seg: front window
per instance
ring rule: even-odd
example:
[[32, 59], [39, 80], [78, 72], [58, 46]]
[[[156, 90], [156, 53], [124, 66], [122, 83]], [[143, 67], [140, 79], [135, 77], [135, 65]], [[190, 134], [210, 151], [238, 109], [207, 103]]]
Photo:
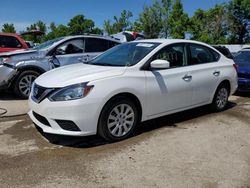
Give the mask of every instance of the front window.
[[33, 48], [35, 50], [42, 50], [48, 48], [54, 44], [55, 43], [63, 39], [63, 37], [59, 38], [58, 38], [51, 40], [50, 40], [39, 45]]
[[145, 57], [161, 43], [143, 42], [134, 42], [130, 43], [127, 43], [119, 45], [111, 49], [99, 56], [87, 63], [90, 64], [108, 66], [131, 66], [136, 64], [140, 61]]

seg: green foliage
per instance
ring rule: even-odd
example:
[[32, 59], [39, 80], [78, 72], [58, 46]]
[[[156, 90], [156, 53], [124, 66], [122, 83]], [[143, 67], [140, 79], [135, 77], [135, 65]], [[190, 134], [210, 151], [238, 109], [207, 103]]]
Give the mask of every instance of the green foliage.
[[16, 31], [14, 25], [15, 24], [10, 24], [6, 23], [4, 24], [3, 25], [2, 32], [9, 33], [16, 33]]
[[[39, 21], [37, 22], [33, 24], [32, 24], [26, 28], [27, 31], [31, 31], [36, 30], [40, 31], [44, 33], [46, 33], [47, 29], [47, 27], [45, 23], [41, 21]], [[24, 40], [32, 41], [37, 43], [41, 43], [43, 40], [43, 36], [30, 35], [26, 35], [22, 37], [24, 38]]]
[[232, 0], [227, 4], [229, 23], [229, 29], [230, 43], [233, 43], [242, 44], [250, 41], [249, 31], [250, 29], [250, 0]]
[[147, 6], [144, 7], [143, 11], [140, 15], [139, 17], [139, 21], [144, 32], [146, 38], [158, 38], [159, 35], [163, 27], [162, 20], [161, 12], [160, 10], [160, 6], [159, 2], [155, 2], [151, 7]]
[[78, 15], [74, 17], [73, 17], [68, 24], [69, 30], [70, 35], [78, 35], [86, 33], [91, 33], [100, 34], [101, 32], [101, 30], [96, 28], [95, 27], [94, 21], [89, 19], [85, 19], [84, 15]]
[[[190, 33], [191, 39], [213, 44], [225, 44], [230, 43], [239, 44], [250, 43], [250, 0], [230, 0], [226, 3], [218, 4], [206, 11], [198, 8], [190, 19], [184, 11], [181, 0], [155, 0], [152, 6], [145, 5], [138, 18], [133, 22], [130, 21], [133, 16], [132, 12], [124, 9], [119, 16], [114, 16], [112, 20], [104, 20], [104, 31], [96, 27], [94, 21], [90, 19], [86, 19], [83, 15], [78, 15], [72, 18], [67, 25], [57, 25], [53, 22], [47, 27], [45, 23], [41, 21], [39, 21], [27, 27], [27, 31], [36, 30], [40, 30], [46, 34], [43, 36], [24, 36], [25, 40], [31, 40], [35, 42], [42, 42], [56, 38], [69, 35], [77, 35], [86, 33], [101, 34], [104, 32], [108, 34], [112, 34], [127, 30], [142, 32], [145, 34], [146, 38], [156, 38], [160, 37], [169, 38], [185, 38], [186, 33]], [[3, 33], [4, 32], [16, 33], [15, 28], [13, 24], [5, 23], [2, 28]]]
[[124, 9], [121, 13], [120, 17], [114, 16], [114, 23], [111, 22], [111, 20], [105, 20], [104, 23], [104, 31], [108, 34], [112, 34], [120, 32], [131, 28], [132, 27], [132, 23], [130, 22], [130, 18], [134, 16], [133, 15], [132, 12], [125, 10]]
[[170, 36], [173, 38], [183, 39], [185, 38], [185, 34], [188, 29], [189, 23], [189, 18], [187, 14], [183, 12], [183, 5], [181, 2], [181, 0], [176, 0], [173, 6], [172, 11], [171, 11], [169, 16], [168, 21]]
[[227, 35], [228, 25], [228, 21], [226, 13], [225, 5], [223, 4], [221, 5], [217, 5], [213, 8], [209, 9], [211, 10], [206, 11], [199, 9], [195, 12], [193, 17], [190, 20], [190, 26], [189, 28], [193, 36], [192, 37], [193, 40], [196, 40], [212, 44], [224, 44], [228, 43]]

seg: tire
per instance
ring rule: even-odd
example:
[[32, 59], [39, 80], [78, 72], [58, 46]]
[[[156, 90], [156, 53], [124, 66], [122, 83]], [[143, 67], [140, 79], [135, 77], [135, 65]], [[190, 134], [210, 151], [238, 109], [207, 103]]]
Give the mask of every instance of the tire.
[[219, 86], [216, 91], [211, 106], [212, 111], [218, 112], [222, 111], [226, 109], [228, 103], [229, 93], [229, 89], [227, 85], [225, 84], [223, 84]]
[[17, 78], [14, 84], [14, 91], [17, 96], [23, 99], [27, 99], [28, 98], [31, 91], [31, 87], [33, 82], [40, 74], [38, 72], [30, 70], [26, 70], [28, 71], [21, 72]]
[[135, 105], [131, 100], [124, 97], [118, 97], [109, 101], [104, 107], [100, 115], [98, 125], [98, 134], [106, 140], [109, 141], [113, 142], [122, 140], [128, 138], [133, 133], [136, 126], [138, 122], [138, 110]]

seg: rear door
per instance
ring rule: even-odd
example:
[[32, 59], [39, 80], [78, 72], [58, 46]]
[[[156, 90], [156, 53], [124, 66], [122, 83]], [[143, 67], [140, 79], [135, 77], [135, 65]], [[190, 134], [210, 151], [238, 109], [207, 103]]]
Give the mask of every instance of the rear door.
[[192, 101], [193, 105], [196, 105], [209, 102], [212, 95], [218, 85], [219, 80], [221, 73], [221, 72], [218, 61], [220, 57], [220, 55], [216, 52], [210, 48], [202, 45], [190, 43], [188, 47], [189, 51], [189, 56], [188, 65], [186, 66], [190, 67], [190, 75], [192, 75], [192, 79], [194, 91], [194, 93]]

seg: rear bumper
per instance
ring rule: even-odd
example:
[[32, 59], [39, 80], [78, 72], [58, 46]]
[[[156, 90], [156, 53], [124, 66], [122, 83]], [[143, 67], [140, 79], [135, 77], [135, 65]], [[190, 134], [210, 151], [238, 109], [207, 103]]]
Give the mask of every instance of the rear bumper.
[[8, 67], [4, 65], [0, 65], [0, 89], [4, 89], [8, 88], [12, 79], [16, 73], [16, 70], [12, 68]]

